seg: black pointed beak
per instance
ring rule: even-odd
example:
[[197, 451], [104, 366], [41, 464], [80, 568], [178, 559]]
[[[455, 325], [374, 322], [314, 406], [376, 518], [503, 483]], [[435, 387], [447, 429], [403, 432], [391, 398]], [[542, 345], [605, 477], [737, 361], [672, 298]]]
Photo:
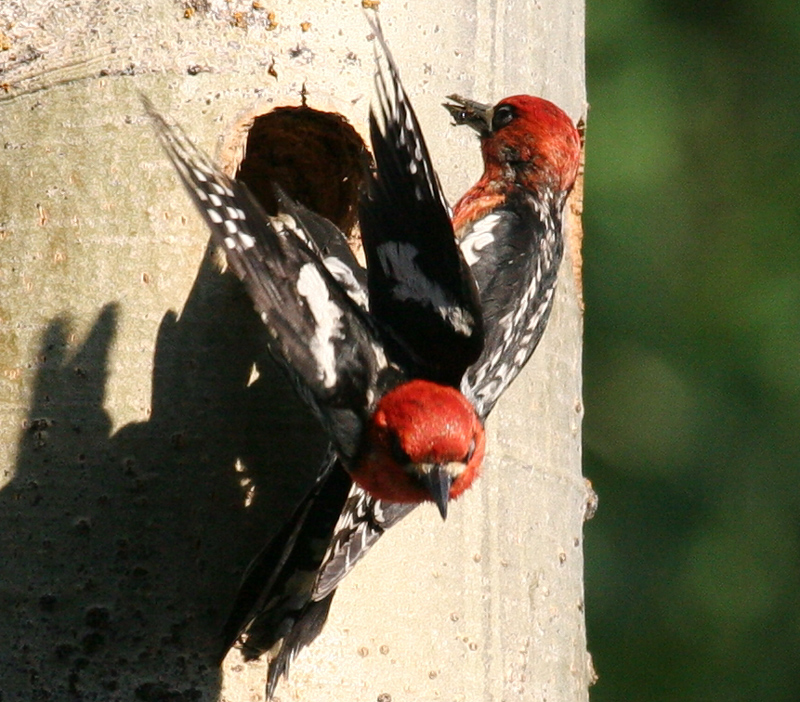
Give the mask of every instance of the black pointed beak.
[[447, 513], [450, 496], [450, 490], [453, 480], [452, 476], [444, 465], [436, 464], [428, 471], [421, 476], [421, 481], [431, 496], [432, 500], [436, 505], [441, 515], [443, 520], [447, 518]]
[[471, 127], [481, 134], [485, 134], [491, 131], [491, 127], [493, 110], [493, 106], [480, 103], [464, 98], [454, 93], [446, 98], [452, 102], [442, 104], [450, 113], [456, 125], [467, 125]]

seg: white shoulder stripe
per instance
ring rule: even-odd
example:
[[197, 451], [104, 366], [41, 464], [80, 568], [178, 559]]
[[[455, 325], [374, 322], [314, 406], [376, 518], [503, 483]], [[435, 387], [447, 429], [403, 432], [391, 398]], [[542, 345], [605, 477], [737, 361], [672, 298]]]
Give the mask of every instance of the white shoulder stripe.
[[494, 242], [495, 238], [494, 229], [501, 219], [500, 213], [492, 213], [474, 223], [471, 229], [462, 240], [460, 244], [460, 248], [466, 262], [471, 267], [480, 259], [480, 251]]

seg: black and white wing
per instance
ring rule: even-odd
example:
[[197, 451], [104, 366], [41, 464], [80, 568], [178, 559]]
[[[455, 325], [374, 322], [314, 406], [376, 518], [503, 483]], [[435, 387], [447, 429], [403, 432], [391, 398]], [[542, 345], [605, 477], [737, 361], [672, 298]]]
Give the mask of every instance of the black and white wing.
[[275, 216], [267, 215], [244, 185], [228, 178], [198, 149], [190, 142], [179, 127], [170, 125], [146, 103], [162, 143], [199, 211], [211, 229], [213, 239], [225, 252], [229, 265], [245, 285], [257, 311], [270, 333], [273, 353], [288, 370], [303, 397], [317, 414], [340, 453], [345, 458], [353, 456], [358, 448], [361, 425], [377, 398], [376, 391], [381, 375], [391, 371], [380, 336], [363, 308], [350, 295], [357, 296], [358, 282], [353, 280], [350, 292], [338, 282], [326, 266], [315, 239], [303, 225], [312, 219], [285, 195], [281, 193], [284, 209]]
[[282, 529], [253, 560], [244, 576], [235, 601], [222, 632], [219, 660], [223, 659], [229, 648], [237, 644], [247, 660], [254, 659], [269, 651], [273, 652], [267, 680], [267, 699], [271, 698], [279, 678], [285, 674], [297, 653], [317, 636], [325, 622], [332, 596], [314, 598], [314, 587], [319, 567], [325, 556], [343, 506], [347, 500], [352, 482], [335, 453], [330, 451], [317, 481]]
[[270, 699], [281, 676], [288, 674], [289, 667], [299, 651], [314, 640], [324, 625], [337, 586], [384, 531], [410, 512], [417, 505], [384, 503], [371, 497], [353, 483], [335, 455], [331, 452], [317, 482], [296, 509], [292, 517], [283, 528], [255, 558], [245, 574], [222, 634], [222, 645], [218, 655], [221, 661], [231, 646], [238, 645], [246, 659], [254, 659], [269, 651], [273, 654], [268, 670], [266, 697]]
[[313, 594], [314, 599], [324, 599], [333, 593], [343, 579], [355, 566], [387, 529], [393, 526], [417, 507], [417, 504], [387, 502], [373, 498], [354, 482], [333, 531], [333, 538], [319, 566]]
[[472, 402], [479, 416], [486, 418], [502, 394], [526, 364], [542, 337], [551, 312], [558, 270], [563, 254], [560, 207], [555, 203], [545, 209], [526, 192], [517, 192], [502, 206], [470, 224], [460, 242], [460, 248], [478, 284], [484, 317], [485, 343], [480, 357], [467, 371], [461, 384], [461, 390]]
[[411, 353], [411, 363], [418, 368], [421, 377], [457, 386], [465, 369], [479, 357], [483, 342], [481, 311], [475, 284], [455, 242], [450, 216], [417, 119], [377, 22], [370, 23], [383, 51], [386, 67], [382, 70], [380, 58], [376, 56], [379, 68], [376, 73], [377, 109], [370, 112], [370, 133], [376, 170], [367, 178], [366, 191], [360, 204], [360, 222], [367, 263], [371, 313], [388, 327]]

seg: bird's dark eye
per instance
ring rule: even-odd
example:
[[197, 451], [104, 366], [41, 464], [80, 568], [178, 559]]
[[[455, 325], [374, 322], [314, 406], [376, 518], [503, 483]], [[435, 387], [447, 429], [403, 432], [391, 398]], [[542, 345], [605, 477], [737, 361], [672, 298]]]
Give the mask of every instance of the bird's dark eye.
[[492, 131], [496, 131], [510, 123], [514, 119], [515, 115], [514, 109], [511, 105], [505, 104], [499, 106], [494, 110], [492, 120]]
[[392, 458], [398, 465], [403, 466], [410, 464], [412, 460], [403, 448], [397, 435], [395, 434], [391, 434], [389, 443], [389, 447]]

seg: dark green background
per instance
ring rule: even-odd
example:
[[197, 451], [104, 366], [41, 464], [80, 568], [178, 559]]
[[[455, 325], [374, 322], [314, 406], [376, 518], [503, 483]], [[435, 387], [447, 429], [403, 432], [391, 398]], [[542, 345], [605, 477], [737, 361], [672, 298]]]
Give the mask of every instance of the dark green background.
[[588, 0], [589, 113], [585, 210], [586, 244], [585, 471], [600, 496], [600, 511], [586, 529], [588, 641], [600, 679], [592, 692], [594, 702], [772, 701], [800, 699], [800, 240], [800, 3], [796, 0], [690, 2], [686, 0]]

